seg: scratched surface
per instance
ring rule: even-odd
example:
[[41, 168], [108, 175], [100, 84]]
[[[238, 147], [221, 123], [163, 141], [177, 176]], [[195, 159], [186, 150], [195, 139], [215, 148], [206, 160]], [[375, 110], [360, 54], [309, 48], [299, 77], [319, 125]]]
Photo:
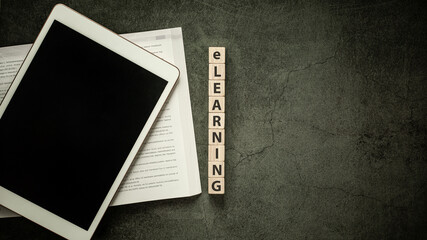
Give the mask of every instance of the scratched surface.
[[[172, 1], [161, 3], [157, 1], [88, 1], [71, 0], [64, 3], [119, 33], [133, 32], [181, 26], [183, 30], [203, 193], [193, 198], [145, 203], [109, 208], [93, 239], [388, 239], [427, 239], [427, 176], [426, 141], [427, 81], [426, 10], [420, 1], [315, 1], [296, 1], [288, 3], [245, 1]], [[225, 46], [227, 50], [226, 196], [211, 196], [207, 194], [208, 46]], [[29, 43], [34, 40], [55, 1], [22, 1], [0, 0], [0, 46]], [[0, 239], [56, 239], [57, 236], [22, 218], [0, 220]]]

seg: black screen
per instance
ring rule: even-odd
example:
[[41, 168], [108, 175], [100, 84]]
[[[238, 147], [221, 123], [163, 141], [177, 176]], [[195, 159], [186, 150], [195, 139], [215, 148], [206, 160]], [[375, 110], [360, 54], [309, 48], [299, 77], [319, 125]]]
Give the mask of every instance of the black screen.
[[51, 212], [87, 230], [90, 226], [117, 175], [166, 86], [166, 81], [62, 24], [55, 20], [19, 85], [0, 121], [0, 185]]

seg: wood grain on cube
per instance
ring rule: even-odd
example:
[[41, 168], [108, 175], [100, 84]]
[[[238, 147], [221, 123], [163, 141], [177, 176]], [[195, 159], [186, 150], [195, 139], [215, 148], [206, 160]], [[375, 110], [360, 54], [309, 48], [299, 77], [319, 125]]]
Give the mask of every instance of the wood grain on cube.
[[224, 97], [225, 95], [225, 81], [223, 80], [209, 80], [209, 96], [213, 96]]
[[209, 113], [209, 128], [212, 129], [221, 129], [225, 128], [225, 113]]
[[209, 97], [209, 112], [225, 112], [225, 97]]
[[225, 192], [225, 179], [223, 178], [208, 178], [208, 193], [211, 194], [224, 194]]
[[225, 80], [226, 73], [225, 72], [225, 64], [209, 64], [209, 79], [212, 80]]
[[224, 64], [225, 62], [225, 48], [223, 47], [209, 47], [209, 63], [220, 63]]
[[225, 160], [225, 146], [223, 145], [209, 145], [208, 150], [208, 161], [215, 161], [224, 162]]
[[208, 177], [224, 177], [225, 173], [225, 166], [224, 162], [208, 162], [208, 168], [209, 174], [208, 172]]
[[225, 130], [223, 129], [209, 129], [209, 135], [208, 137], [209, 141], [209, 145], [225, 145]]

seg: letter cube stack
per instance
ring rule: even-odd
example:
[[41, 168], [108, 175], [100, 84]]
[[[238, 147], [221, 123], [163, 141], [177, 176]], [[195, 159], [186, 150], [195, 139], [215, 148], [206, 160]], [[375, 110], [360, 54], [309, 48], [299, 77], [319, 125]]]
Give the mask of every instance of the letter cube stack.
[[225, 163], [224, 165], [225, 157], [225, 47], [209, 47], [209, 135], [208, 164], [208, 194], [225, 194]]

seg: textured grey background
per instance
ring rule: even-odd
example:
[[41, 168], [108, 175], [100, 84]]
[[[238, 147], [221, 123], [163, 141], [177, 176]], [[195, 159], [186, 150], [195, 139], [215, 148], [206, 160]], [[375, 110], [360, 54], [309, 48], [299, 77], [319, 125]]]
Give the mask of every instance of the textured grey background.
[[[183, 31], [203, 192], [200, 196], [184, 199], [162, 201], [109, 208], [93, 239], [162, 239], [166, 238], [189, 239], [427, 239], [426, 183], [427, 173], [426, 144], [426, 59], [426, 10], [420, 1], [285, 1], [281, 3], [272, 1], [168, 1], [87, 1], [71, 0], [64, 3], [118, 33], [133, 32], [182, 26]], [[227, 51], [226, 196], [207, 195], [207, 102], [208, 46], [225, 46]], [[33, 42], [55, 1], [24, 1], [2, 0], [0, 10], [0, 46]], [[57, 239], [56, 235], [22, 218], [0, 220], [0, 239]]]

